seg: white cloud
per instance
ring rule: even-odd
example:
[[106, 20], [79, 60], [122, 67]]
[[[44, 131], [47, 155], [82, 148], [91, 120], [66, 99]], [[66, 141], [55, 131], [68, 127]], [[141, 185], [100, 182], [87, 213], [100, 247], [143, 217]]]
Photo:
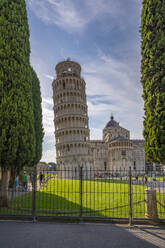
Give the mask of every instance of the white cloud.
[[[96, 122], [100, 122], [100, 131], [104, 127], [109, 118], [112, 112], [116, 120], [120, 122], [122, 126], [130, 130], [132, 138], [142, 138], [143, 120], [142, 118], [143, 114], [143, 101], [141, 97], [142, 92], [142, 88], [140, 84], [140, 76], [136, 70], [132, 72], [131, 62], [127, 61], [127, 63], [118, 60], [109, 55], [105, 55], [100, 50], [97, 58], [91, 62], [82, 66], [84, 70], [88, 98], [88, 106], [89, 118], [91, 121], [92, 125]], [[91, 134], [91, 138], [93, 138], [92, 135], [93, 131]], [[138, 67], [138, 63], [136, 66]]]
[[90, 139], [93, 140], [101, 140], [102, 138], [102, 130], [97, 128], [91, 128], [90, 131]]
[[56, 152], [55, 147], [55, 138], [54, 131], [55, 131], [53, 119], [54, 119], [53, 104], [53, 99], [49, 97], [45, 98], [46, 97], [43, 97], [42, 102], [43, 124], [45, 136], [44, 134], [43, 150], [43, 153], [42, 160], [48, 162], [55, 161], [55, 156]]
[[115, 112], [119, 111], [120, 108], [119, 107], [114, 105], [115, 104], [104, 103], [100, 103], [96, 101], [98, 100], [93, 100], [95, 101], [88, 101], [88, 111], [89, 117], [95, 117], [99, 118], [103, 117], [107, 114], [109, 114], [110, 109], [112, 113]]
[[[76, 1], [70, 0], [26, 0], [32, 10], [43, 22], [48, 23], [54, 24], [64, 29], [69, 32], [76, 31], [81, 32], [91, 21], [98, 20], [104, 23], [103, 27], [108, 30], [115, 26], [119, 26], [121, 29], [125, 29], [126, 26], [133, 22], [136, 15], [134, 8], [134, 13], [129, 13], [130, 18], [126, 18], [128, 14], [127, 9], [129, 3], [123, 4], [123, 0], [85, 0], [81, 1], [81, 0]], [[107, 17], [109, 21], [107, 23]]]
[[86, 24], [89, 21], [85, 19], [83, 15], [81, 16], [78, 10], [71, 0], [63, 0], [59, 1], [51, 0], [30, 0], [30, 4], [29, 2], [31, 8], [37, 16], [45, 22], [55, 24], [65, 29], [72, 28], [70, 29], [77, 30], [82, 29]]
[[51, 162], [55, 162], [56, 160], [56, 150], [54, 149], [50, 149], [52, 150], [45, 150], [43, 153], [43, 155], [41, 161], [44, 161], [48, 163]]
[[42, 101], [42, 106], [43, 120], [43, 124], [44, 128], [45, 136], [52, 134], [54, 131], [54, 125], [53, 121], [54, 117], [53, 108], [53, 99], [49, 98], [43, 98]]
[[51, 95], [52, 95], [52, 81], [53, 75], [52, 77], [49, 73], [50, 68], [48, 66], [37, 52], [33, 51], [32, 50], [31, 59], [31, 63], [38, 76], [40, 80], [41, 93], [42, 97], [47, 97]]
[[121, 62], [115, 59], [110, 56], [101, 55], [99, 54], [97, 58], [93, 61], [83, 66], [85, 77], [86, 82], [87, 80], [87, 95], [109, 95], [110, 99], [108, 100], [118, 102], [116, 103], [121, 104], [124, 100], [125, 104], [135, 103], [137, 101], [141, 101], [141, 98], [139, 98], [139, 94], [141, 90], [140, 82], [138, 85], [137, 79], [132, 72], [130, 65]]
[[55, 78], [53, 76], [46, 74], [42, 74], [47, 78], [53, 80]]

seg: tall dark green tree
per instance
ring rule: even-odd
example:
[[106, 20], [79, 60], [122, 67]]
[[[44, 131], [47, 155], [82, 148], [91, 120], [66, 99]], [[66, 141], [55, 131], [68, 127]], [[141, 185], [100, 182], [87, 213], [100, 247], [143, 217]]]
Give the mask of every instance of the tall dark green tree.
[[1, 0], [0, 3], [0, 165], [2, 173], [2, 177], [0, 199], [0, 205], [7, 205], [7, 192], [9, 171], [14, 168], [16, 169], [20, 169], [24, 166], [31, 165], [35, 152], [35, 142], [34, 117], [33, 110], [32, 87], [32, 80], [31, 69], [29, 59], [30, 55], [29, 30], [27, 18], [26, 5], [24, 0]]
[[36, 141], [35, 150], [35, 154], [33, 164], [35, 165], [40, 161], [42, 154], [42, 143], [44, 134], [43, 130], [42, 119], [42, 112], [41, 101], [42, 103], [40, 88], [40, 82], [38, 78], [36, 73], [33, 68], [31, 68], [32, 80], [32, 86], [33, 104], [34, 119], [35, 135]]
[[141, 81], [143, 88], [144, 109], [145, 113], [144, 120], [144, 129], [145, 145], [146, 159], [151, 162], [165, 163], [165, 0], [143, 0], [141, 22], [141, 39], [142, 37], [141, 46], [142, 61], [141, 64]]
[[145, 151], [147, 160], [153, 162], [165, 163], [165, 0], [143, 0], [142, 12], [141, 21], [141, 39], [142, 37], [141, 48], [142, 59], [141, 66], [141, 82], [143, 86], [144, 112], [145, 110], [144, 123]]

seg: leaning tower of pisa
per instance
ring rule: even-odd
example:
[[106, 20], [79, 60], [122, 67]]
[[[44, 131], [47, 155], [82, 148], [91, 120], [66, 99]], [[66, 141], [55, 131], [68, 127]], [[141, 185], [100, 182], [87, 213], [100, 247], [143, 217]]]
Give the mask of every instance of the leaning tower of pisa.
[[88, 115], [86, 99], [86, 95], [85, 88], [86, 84], [83, 78], [81, 78], [81, 66], [76, 62], [67, 59], [66, 61], [61, 62], [56, 65], [56, 78], [53, 82], [52, 86], [53, 86], [54, 113], [55, 134], [56, 142], [56, 160], [58, 168], [76, 168], [83, 165], [87, 166], [90, 164], [89, 151], [89, 144], [88, 142], [89, 138]]

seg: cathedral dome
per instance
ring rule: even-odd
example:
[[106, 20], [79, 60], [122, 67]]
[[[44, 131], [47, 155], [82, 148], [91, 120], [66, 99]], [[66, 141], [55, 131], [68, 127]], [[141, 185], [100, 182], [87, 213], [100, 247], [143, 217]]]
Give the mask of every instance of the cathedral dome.
[[114, 127], [119, 126], [119, 123], [115, 121], [113, 116], [109, 117], [111, 118], [109, 122], [106, 124], [105, 128], [110, 128]]

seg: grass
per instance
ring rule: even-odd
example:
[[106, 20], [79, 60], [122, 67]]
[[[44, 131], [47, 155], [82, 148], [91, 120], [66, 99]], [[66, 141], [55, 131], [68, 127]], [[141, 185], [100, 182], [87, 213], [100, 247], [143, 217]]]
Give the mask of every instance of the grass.
[[[90, 216], [124, 218], [128, 218], [129, 214], [129, 186], [127, 182], [114, 179], [99, 179], [95, 180], [83, 180], [82, 189], [82, 206], [83, 216]], [[51, 178], [45, 185], [44, 187], [40, 188], [40, 191], [36, 192], [36, 207], [37, 215], [60, 215], [79, 216], [80, 214], [81, 204], [80, 190], [81, 186], [79, 180], [69, 179], [63, 179]], [[31, 214], [32, 210], [32, 193], [26, 193], [25, 195], [16, 197], [9, 202], [9, 209], [3, 209], [3, 213], [7, 211], [8, 214], [14, 213], [17, 214]], [[145, 214], [145, 191], [146, 187], [142, 185], [132, 185], [133, 217], [138, 218], [144, 218]], [[157, 203], [159, 218], [165, 218], [165, 209]], [[165, 206], [165, 195], [157, 192], [157, 199]]]

